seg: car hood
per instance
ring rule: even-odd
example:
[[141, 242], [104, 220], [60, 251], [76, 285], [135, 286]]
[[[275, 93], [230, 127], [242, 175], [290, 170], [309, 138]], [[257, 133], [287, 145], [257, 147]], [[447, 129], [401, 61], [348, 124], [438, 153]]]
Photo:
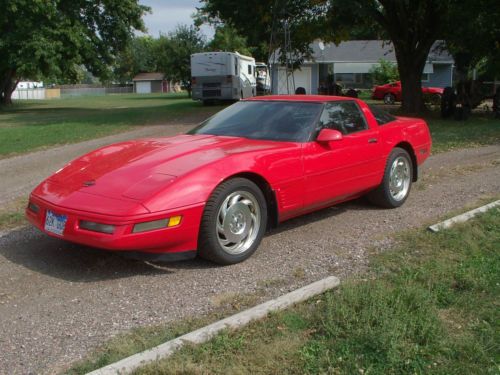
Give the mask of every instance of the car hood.
[[66, 195], [76, 191], [116, 199], [131, 199], [142, 201], [150, 197], [172, 183], [179, 177], [199, 168], [235, 154], [246, 152], [257, 152], [267, 149], [286, 147], [286, 143], [251, 140], [243, 138], [206, 135], [178, 135], [180, 136], [138, 140], [114, 144], [91, 152], [71, 162], [51, 176], [46, 182], [60, 186]]

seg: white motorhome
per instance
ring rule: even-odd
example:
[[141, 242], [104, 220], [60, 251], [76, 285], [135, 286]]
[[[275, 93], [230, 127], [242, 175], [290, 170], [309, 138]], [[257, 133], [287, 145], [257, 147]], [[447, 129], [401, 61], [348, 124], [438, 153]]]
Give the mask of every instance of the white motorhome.
[[207, 102], [218, 100], [238, 100], [244, 98], [251, 97], [256, 95], [256, 82], [255, 59], [251, 57], [241, 55], [236, 52], [206, 52], [191, 55], [191, 79], [192, 99]]

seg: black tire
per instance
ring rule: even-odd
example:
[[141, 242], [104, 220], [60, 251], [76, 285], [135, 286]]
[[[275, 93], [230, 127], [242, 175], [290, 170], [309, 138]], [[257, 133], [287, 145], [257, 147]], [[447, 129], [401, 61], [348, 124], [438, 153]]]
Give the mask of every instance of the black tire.
[[387, 104], [391, 105], [395, 103], [395, 96], [393, 94], [389, 93], [385, 94], [383, 99], [385, 104]]
[[456, 96], [452, 87], [446, 87], [443, 92], [442, 96], [441, 97], [441, 105], [440, 103], [441, 109], [441, 117], [444, 118], [448, 118], [452, 116], [453, 116], [455, 110], [456, 104]]
[[358, 94], [356, 90], [351, 88], [347, 90], [346, 95], [348, 97], [354, 98], [358, 98]]
[[[250, 180], [243, 178], [233, 178], [222, 183], [214, 190], [205, 207], [201, 222], [198, 243], [198, 253], [200, 257], [224, 265], [234, 264], [244, 261], [256, 251], [264, 235], [267, 225], [267, 204], [264, 195], [258, 186]], [[237, 247], [238, 242], [234, 242], [235, 249], [231, 251], [230, 237], [226, 237], [224, 230], [228, 231], [233, 224], [236, 226], [235, 231], [227, 234], [237, 236], [243, 236], [241, 248]], [[227, 209], [226, 215], [232, 214], [233, 221], [226, 223], [225, 216], [221, 223], [222, 209], [223, 204]], [[231, 197], [236, 198], [243, 193], [243, 200], [236, 200], [235, 204], [229, 206], [227, 200]], [[237, 226], [242, 224], [244, 234], [248, 227], [249, 232], [245, 235], [236, 232], [242, 228]], [[237, 215], [241, 216], [241, 222], [234, 220]], [[248, 210], [254, 214], [246, 214], [245, 204]], [[228, 245], [223, 245], [220, 241], [229, 241]], [[259, 219], [256, 224], [254, 218], [260, 215]]]
[[435, 106], [439, 106], [441, 102], [441, 95], [436, 93], [431, 95], [430, 100], [431, 105]]
[[[410, 193], [413, 176], [413, 166], [412, 161], [407, 151], [401, 148], [396, 147], [391, 152], [387, 160], [384, 172], [382, 183], [373, 191], [368, 194], [368, 199], [373, 203], [380, 206], [388, 208], [393, 208], [400, 207], [406, 200]], [[406, 163], [404, 168], [406, 171], [402, 190], [406, 190], [404, 194], [396, 195], [391, 191], [391, 171], [396, 160], [402, 163]]]

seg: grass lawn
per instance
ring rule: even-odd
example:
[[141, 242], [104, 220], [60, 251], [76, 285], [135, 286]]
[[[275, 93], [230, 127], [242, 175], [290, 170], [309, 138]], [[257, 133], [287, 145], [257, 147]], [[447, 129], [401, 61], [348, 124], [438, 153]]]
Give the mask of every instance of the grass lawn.
[[433, 142], [433, 153], [438, 153], [461, 148], [474, 147], [491, 144], [500, 144], [500, 119], [493, 119], [492, 114], [474, 114], [466, 121], [444, 120], [439, 117], [438, 113], [432, 112], [425, 117], [431, 131]]
[[[224, 106], [205, 107], [200, 103], [187, 98], [185, 94], [160, 94], [142, 95], [128, 94], [124, 95], [93, 96], [41, 101], [17, 101], [13, 106], [0, 108], [0, 158], [61, 144], [77, 142], [128, 130], [137, 126], [170, 123], [176, 121], [193, 121], [200, 120], [220, 110]], [[494, 120], [491, 115], [474, 115], [467, 121], [441, 120], [436, 112], [430, 112], [425, 117], [429, 124], [434, 142], [433, 152], [441, 152], [457, 148], [496, 143], [500, 143], [500, 120]]]
[[[423, 229], [409, 232], [401, 236], [396, 247], [379, 255], [374, 251], [371, 270], [362, 280], [347, 280], [337, 289], [286, 311], [270, 315], [267, 319], [254, 323], [239, 331], [226, 331], [204, 345], [183, 348], [169, 359], [156, 362], [138, 370], [135, 374], [218, 374], [223, 373], [246, 374], [455, 374], [498, 374], [500, 357], [500, 210], [494, 209], [480, 217], [449, 230], [434, 234]], [[116, 338], [90, 359], [80, 363], [68, 372], [74, 374], [84, 373], [146, 348], [200, 326], [203, 321], [184, 323], [175, 327], [140, 331]]]
[[91, 96], [53, 100], [37, 101], [16, 101], [12, 106], [0, 108], [0, 157], [27, 152], [54, 145], [77, 142], [128, 130], [135, 126], [161, 124], [206, 117], [215, 112], [222, 107], [205, 107], [200, 103], [187, 98], [186, 94], [160, 94], [142, 95], [128, 94], [121, 95]]

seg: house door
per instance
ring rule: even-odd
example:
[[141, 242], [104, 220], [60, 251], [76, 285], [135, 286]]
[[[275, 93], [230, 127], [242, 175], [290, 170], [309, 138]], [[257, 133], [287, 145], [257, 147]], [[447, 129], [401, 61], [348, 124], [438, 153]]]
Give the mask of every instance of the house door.
[[141, 94], [146, 94], [151, 93], [151, 82], [149, 81], [137, 81], [136, 84], [136, 93]]

